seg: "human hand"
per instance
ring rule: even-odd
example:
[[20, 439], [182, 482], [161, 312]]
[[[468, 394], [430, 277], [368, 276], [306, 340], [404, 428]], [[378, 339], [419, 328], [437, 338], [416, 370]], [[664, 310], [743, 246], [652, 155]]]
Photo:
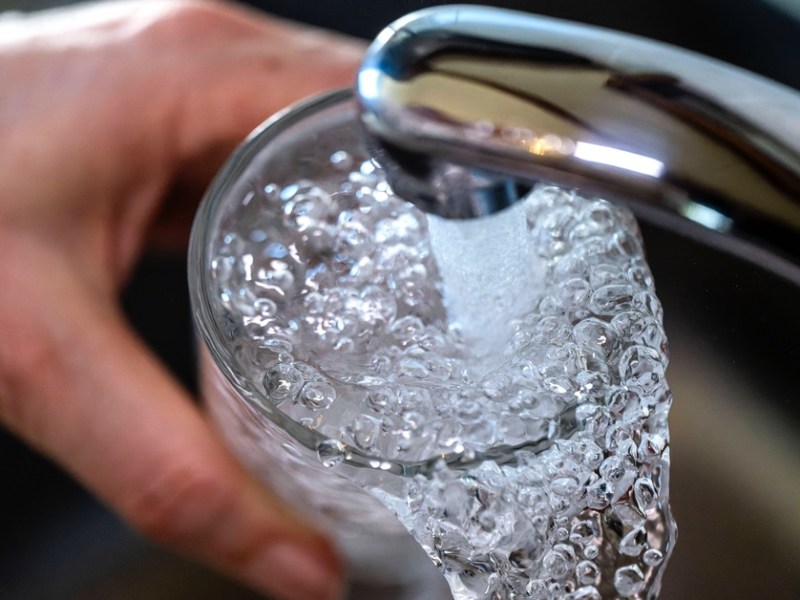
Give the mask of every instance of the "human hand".
[[0, 20], [0, 422], [64, 466], [133, 525], [155, 540], [212, 564], [256, 588], [286, 599], [334, 598], [341, 588], [341, 567], [329, 543], [251, 479], [226, 452], [187, 395], [130, 329], [119, 309], [118, 293], [145, 245], [183, 242], [190, 220], [184, 199], [195, 200], [220, 162], [259, 121], [293, 101], [317, 91], [351, 83], [363, 49], [355, 42], [270, 19], [226, 4], [162, 0], [149, 2], [111, 2]]

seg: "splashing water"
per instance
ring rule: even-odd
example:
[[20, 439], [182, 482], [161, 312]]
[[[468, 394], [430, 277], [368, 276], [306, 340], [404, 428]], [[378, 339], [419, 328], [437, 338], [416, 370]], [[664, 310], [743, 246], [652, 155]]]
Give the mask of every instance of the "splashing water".
[[253, 383], [264, 406], [321, 435], [317, 453], [321, 465], [363, 486], [393, 512], [445, 574], [455, 599], [653, 598], [677, 531], [668, 508], [668, 411], [672, 400], [664, 376], [667, 358], [661, 311], [633, 217], [621, 207], [553, 187], [536, 187], [525, 200], [499, 215], [469, 222], [448, 222], [423, 214], [393, 194], [377, 164], [340, 151], [330, 156], [333, 176], [322, 181], [301, 180], [281, 187], [270, 183], [255, 185], [219, 229], [211, 263], [214, 311], [236, 349], [234, 369]]

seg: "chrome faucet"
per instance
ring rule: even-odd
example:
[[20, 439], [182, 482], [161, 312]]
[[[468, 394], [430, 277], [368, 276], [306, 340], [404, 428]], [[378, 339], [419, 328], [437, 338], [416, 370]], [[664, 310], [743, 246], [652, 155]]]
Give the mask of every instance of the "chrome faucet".
[[357, 92], [367, 141], [397, 192], [427, 212], [450, 218], [473, 218], [497, 212], [520, 198], [533, 183], [548, 182], [625, 201], [643, 218], [653, 220], [742, 256], [800, 284], [800, 101], [798, 95], [777, 84], [722, 63], [666, 45], [597, 28], [493, 8], [454, 5], [423, 10], [400, 19], [384, 30], [371, 45], [358, 77]]

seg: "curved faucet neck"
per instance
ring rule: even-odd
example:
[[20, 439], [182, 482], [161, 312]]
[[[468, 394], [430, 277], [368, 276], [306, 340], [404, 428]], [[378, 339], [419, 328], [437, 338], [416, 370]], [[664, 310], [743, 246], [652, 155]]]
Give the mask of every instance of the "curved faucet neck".
[[796, 249], [800, 223], [800, 98], [781, 86], [721, 63], [669, 46], [610, 31], [498, 9], [472, 6], [445, 6], [416, 12], [387, 27], [370, 47], [359, 75], [357, 90], [368, 140], [397, 192], [427, 212], [450, 218], [473, 218], [496, 212], [516, 201], [527, 186], [543, 181], [628, 202], [641, 216], [665, 222], [752, 259], [767, 260], [770, 268], [800, 283], [800, 251]]

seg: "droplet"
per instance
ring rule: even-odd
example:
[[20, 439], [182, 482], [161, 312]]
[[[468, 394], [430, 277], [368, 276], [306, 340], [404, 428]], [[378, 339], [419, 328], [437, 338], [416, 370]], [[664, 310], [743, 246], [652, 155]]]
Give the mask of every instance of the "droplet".
[[333, 468], [339, 465], [344, 461], [346, 454], [346, 446], [339, 441], [330, 439], [317, 444], [317, 456], [322, 465], [327, 468]]

